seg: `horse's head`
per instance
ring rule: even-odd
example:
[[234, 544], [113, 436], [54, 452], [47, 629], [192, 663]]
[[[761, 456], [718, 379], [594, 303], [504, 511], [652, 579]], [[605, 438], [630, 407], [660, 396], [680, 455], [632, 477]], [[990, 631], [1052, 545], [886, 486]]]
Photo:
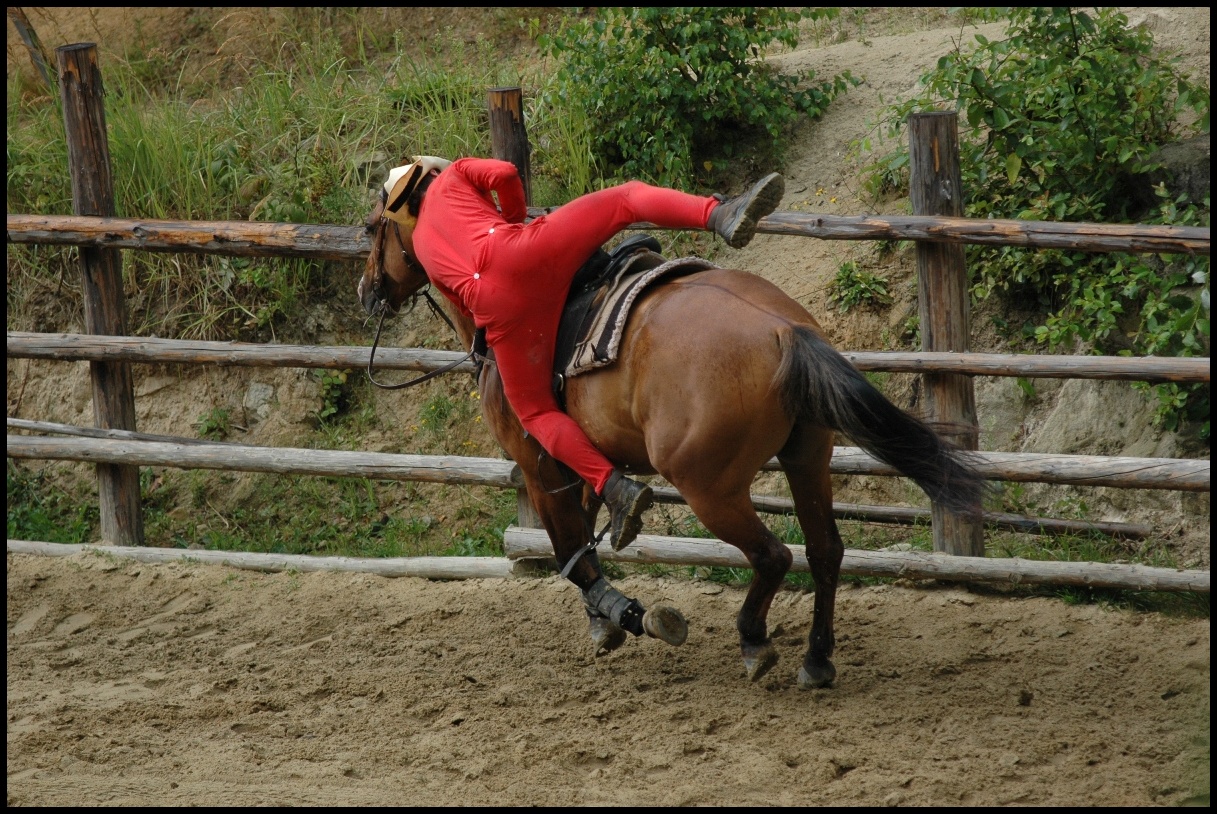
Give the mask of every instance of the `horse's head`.
[[364, 225], [373, 240], [364, 273], [357, 287], [358, 296], [366, 312], [372, 315], [384, 307], [395, 312], [406, 299], [420, 292], [429, 282], [426, 272], [414, 252], [413, 235], [424, 194], [438, 173], [450, 163], [445, 160], [423, 155], [412, 163], [391, 171], [377, 204]]
[[425, 287], [429, 281], [424, 269], [414, 253], [412, 239], [417, 217], [409, 216], [404, 222], [384, 217], [385, 201], [381, 200], [364, 225], [372, 240], [372, 247], [367, 259], [365, 270], [358, 284], [357, 292], [365, 313], [374, 314], [383, 307], [395, 312], [405, 301]]

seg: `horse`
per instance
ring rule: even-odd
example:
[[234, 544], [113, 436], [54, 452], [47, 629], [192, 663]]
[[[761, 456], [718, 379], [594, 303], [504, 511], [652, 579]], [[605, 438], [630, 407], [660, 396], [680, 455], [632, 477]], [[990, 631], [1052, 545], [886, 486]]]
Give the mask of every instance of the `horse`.
[[[964, 453], [940, 438], [928, 424], [895, 406], [826, 341], [817, 322], [805, 308], [763, 277], [743, 270], [712, 268], [668, 281], [639, 295], [626, 323], [616, 362], [566, 381], [564, 406], [593, 442], [613, 463], [640, 475], [660, 475], [674, 486], [706, 529], [744, 554], [755, 573], [736, 619], [746, 678], [756, 682], [779, 661], [767, 631], [767, 612], [793, 560], [789, 549], [761, 522], [750, 499], [750, 486], [761, 467], [776, 455], [788, 482], [815, 586], [812, 626], [797, 679], [800, 688], [828, 687], [834, 682], [834, 606], [844, 548], [835, 522], [829, 466], [836, 432], [844, 433], [865, 450], [915, 481], [932, 499], [958, 515], [976, 517], [985, 486]], [[599, 561], [587, 542], [600, 504], [591, 489], [553, 488], [574, 474], [556, 462], [522, 426], [504, 395], [495, 365], [483, 365], [479, 379], [483, 419], [502, 448], [519, 467], [532, 502], [567, 578], [583, 591], [595, 655], [613, 651], [628, 639], [622, 623], [590, 589], [604, 578]], [[373, 210], [365, 225], [373, 244], [356, 293], [367, 313], [395, 312], [408, 300], [425, 293], [429, 280], [412, 247], [413, 225], [383, 219], [383, 201]], [[629, 631], [677, 644], [684, 642], [685, 622], [673, 608]], [[476, 336], [474, 322], [441, 296], [443, 308], [467, 350]], [[636, 603], [613, 588], [614, 600]]]

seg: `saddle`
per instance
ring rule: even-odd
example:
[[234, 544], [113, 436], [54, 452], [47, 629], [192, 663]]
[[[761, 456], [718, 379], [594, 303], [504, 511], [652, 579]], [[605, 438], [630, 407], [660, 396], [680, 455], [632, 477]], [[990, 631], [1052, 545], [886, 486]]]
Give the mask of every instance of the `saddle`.
[[629, 311], [640, 294], [651, 285], [716, 266], [695, 256], [668, 261], [661, 255], [659, 242], [651, 235], [633, 235], [609, 252], [599, 249], [585, 262], [573, 279], [560, 323], [555, 347], [553, 389], [559, 404], [565, 408], [564, 389], [569, 378], [612, 364], [616, 360]]

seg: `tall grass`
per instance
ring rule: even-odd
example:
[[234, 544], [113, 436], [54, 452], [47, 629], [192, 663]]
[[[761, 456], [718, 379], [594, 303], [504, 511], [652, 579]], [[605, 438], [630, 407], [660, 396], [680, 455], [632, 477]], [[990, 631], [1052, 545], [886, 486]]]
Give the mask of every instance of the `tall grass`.
[[[566, 145], [584, 138], [570, 127], [576, 117], [547, 109], [534, 90], [546, 80], [497, 59], [485, 44], [437, 34], [425, 51], [374, 29], [365, 16], [316, 10], [286, 15], [269, 56], [251, 61], [228, 85], [200, 87], [170, 58], [162, 68], [174, 75], [157, 74], [144, 56], [103, 64], [116, 213], [120, 217], [359, 224], [370, 209], [376, 185], [408, 156], [425, 153], [453, 157], [490, 154], [485, 92], [495, 86], [522, 84], [530, 101], [530, 134], [549, 147], [534, 158], [537, 173], [549, 179], [541, 204], [558, 204], [595, 185], [582, 147]], [[307, 303], [329, 301], [337, 293], [330, 263], [301, 260], [250, 259], [128, 252], [123, 260], [132, 332], [186, 338], [268, 338], [286, 330]], [[54, 98], [23, 101], [19, 78], [8, 81], [7, 207], [13, 213], [69, 214], [72, 207], [61, 116]], [[46, 300], [49, 292], [79, 298], [75, 285], [60, 286], [72, 251], [19, 248], [10, 252], [8, 308], [10, 327], [32, 327], [30, 305]], [[560, 157], [561, 176], [543, 165], [550, 155]]]

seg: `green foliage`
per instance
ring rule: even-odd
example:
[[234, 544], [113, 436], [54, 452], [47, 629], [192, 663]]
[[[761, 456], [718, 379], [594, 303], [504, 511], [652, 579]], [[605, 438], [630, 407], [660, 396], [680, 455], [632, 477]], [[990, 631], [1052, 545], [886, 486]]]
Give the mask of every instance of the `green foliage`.
[[[153, 67], [138, 48], [127, 59], [105, 63], [106, 109], [117, 216], [183, 220], [250, 220], [304, 223], [360, 224], [372, 206], [371, 188], [407, 156], [422, 153], [455, 156], [489, 153], [484, 93], [491, 86], [522, 83], [519, 75], [504, 68], [485, 45], [438, 34], [421, 53], [416, 43], [387, 43], [393, 55], [384, 65], [356, 61], [344, 47], [330, 11], [314, 9], [283, 15], [287, 25], [270, 56], [252, 60], [235, 86], [195, 87], [184, 74], [176, 82], [151, 74]], [[348, 279], [316, 260], [212, 257], [134, 252], [124, 255], [124, 279], [133, 334], [210, 339], [270, 339], [308, 303], [352, 295], [335, 287]], [[25, 101], [11, 78], [7, 103], [7, 206], [10, 213], [71, 214], [71, 194], [61, 114], [55, 100]], [[19, 315], [39, 291], [60, 293], [59, 278], [73, 275], [72, 254], [60, 249], [14, 247], [10, 252], [9, 313]], [[62, 286], [65, 296], [79, 298], [76, 286]]]
[[834, 280], [830, 286], [829, 302], [837, 304], [841, 313], [862, 304], [874, 305], [889, 304], [893, 301], [888, 289], [886, 281], [874, 274], [859, 267], [855, 261], [844, 261], [839, 266]]
[[771, 47], [797, 45], [799, 19], [835, 17], [836, 9], [806, 9], [800, 12], [777, 8], [697, 8], [603, 7], [589, 19], [575, 19], [555, 35], [540, 38], [543, 51], [561, 61], [554, 93], [566, 109], [587, 111], [597, 159], [621, 177], [643, 179], [670, 186], [692, 188], [700, 171], [721, 167], [740, 157], [736, 149], [742, 137], [767, 149], [772, 159], [779, 160], [789, 127], [805, 116], [815, 117], [854, 80], [847, 71], [827, 82], [813, 83], [813, 71], [791, 76], [779, 73], [761, 59]]
[[456, 411], [456, 404], [448, 395], [440, 393], [433, 397], [425, 404], [421, 413], [420, 423], [428, 431], [434, 433], [440, 433], [447, 429], [449, 421]]
[[[145, 487], [146, 533], [148, 545], [183, 548], [193, 545], [212, 550], [232, 550], [362, 557], [388, 557], [492, 552], [497, 544], [500, 555], [502, 531], [515, 517], [515, 493], [508, 490], [493, 490], [483, 499], [465, 489], [456, 501], [449, 497], [441, 505], [457, 505], [460, 517], [432, 517], [416, 500], [420, 487], [350, 478], [252, 476], [247, 499], [231, 500], [236, 478], [197, 471], [165, 474], [166, 483], [153, 491]], [[157, 509], [184, 486], [198, 511], [185, 514]]]
[[501, 491], [495, 493], [488, 503], [477, 506], [475, 512], [465, 512], [471, 522], [467, 530], [453, 536], [451, 543], [442, 554], [460, 556], [504, 556], [503, 538], [505, 529], [517, 519], [517, 505], [514, 491]]
[[31, 472], [10, 459], [7, 465], [6, 488], [7, 532], [9, 539], [16, 539], [73, 544], [92, 542], [96, 537], [99, 524], [99, 509], [95, 502], [84, 501], [78, 496], [72, 496], [48, 482], [42, 474]]
[[350, 401], [350, 389], [348, 385], [348, 370], [314, 370], [313, 375], [320, 381], [322, 404], [316, 413], [317, 421], [322, 424], [329, 422], [346, 410]]
[[[910, 113], [938, 108], [943, 102], [957, 107], [963, 119], [960, 146], [967, 216], [1081, 222], [1140, 222], [1209, 226], [1209, 200], [1189, 202], [1159, 185], [1156, 206], [1145, 212], [1130, 191], [1131, 179], [1153, 169], [1149, 160], [1157, 148], [1195, 130], [1208, 132], [1209, 90], [1152, 53], [1152, 37], [1146, 29], [1128, 29], [1126, 17], [1114, 9], [1010, 8], [1005, 40], [991, 41], [979, 34], [971, 51], [961, 47], [941, 58], [935, 70], [921, 79], [924, 89], [917, 97], [888, 109], [890, 132], [897, 132]], [[1208, 292], [1208, 258], [1089, 253], [1056, 249], [1032, 251], [1009, 247], [971, 247], [972, 293], [978, 300], [994, 294], [1039, 303], [1042, 319], [1026, 333], [1048, 348], [1084, 346], [1099, 352], [1145, 355], [1208, 355], [1209, 318], [1199, 299]], [[1188, 414], [1207, 414], [1207, 386], [1160, 394], [1159, 420], [1174, 427]], [[907, 152], [897, 151], [878, 160], [867, 183], [872, 190], [888, 189], [907, 166]], [[1189, 395], [1203, 396], [1195, 405]]]
[[200, 438], [222, 441], [227, 438], [232, 428], [230, 412], [224, 408], [215, 407], [203, 414], [195, 424]]

